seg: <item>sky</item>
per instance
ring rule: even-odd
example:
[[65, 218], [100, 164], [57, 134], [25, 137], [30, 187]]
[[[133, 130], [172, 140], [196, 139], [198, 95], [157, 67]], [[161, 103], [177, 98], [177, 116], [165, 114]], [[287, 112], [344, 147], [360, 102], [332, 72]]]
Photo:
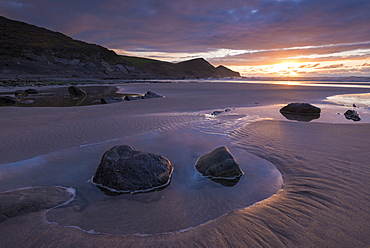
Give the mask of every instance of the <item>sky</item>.
[[118, 54], [144, 57], [173, 62], [178, 62], [195, 58], [203, 57], [215, 66], [222, 64], [248, 77], [271, 76], [370, 76], [370, 0], [158, 0], [8, 0], [0, 0], [0, 15], [8, 18], [25, 22], [63, 33], [76, 39], [101, 45], [113, 50]]

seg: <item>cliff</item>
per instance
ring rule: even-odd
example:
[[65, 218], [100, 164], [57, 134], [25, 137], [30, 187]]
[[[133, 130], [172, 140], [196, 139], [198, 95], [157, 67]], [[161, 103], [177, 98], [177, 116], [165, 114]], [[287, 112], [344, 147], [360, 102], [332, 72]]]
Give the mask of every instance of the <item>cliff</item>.
[[225, 77], [240, 76], [239, 73], [231, 71], [224, 66], [221, 70], [212, 66], [212, 65], [203, 59], [196, 59], [175, 64], [156, 60], [118, 55], [113, 51], [98, 45], [91, 44], [73, 39], [61, 33], [52, 31], [25, 23], [8, 19], [0, 16], [0, 72], [2, 76], [28, 76], [78, 77], [117, 78], [157, 78], [161, 77], [172, 78], [184, 78]]

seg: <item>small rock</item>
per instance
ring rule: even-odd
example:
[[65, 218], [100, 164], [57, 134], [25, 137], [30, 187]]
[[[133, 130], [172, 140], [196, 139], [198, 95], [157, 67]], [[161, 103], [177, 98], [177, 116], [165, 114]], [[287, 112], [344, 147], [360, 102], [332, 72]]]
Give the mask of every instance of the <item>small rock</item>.
[[28, 94], [39, 94], [39, 91], [36, 89], [27, 89], [24, 91]]
[[107, 104], [121, 102], [123, 101], [123, 98], [121, 97], [104, 97], [106, 98], [102, 98], [101, 101], [102, 104]]
[[234, 159], [228, 148], [223, 146], [218, 148], [211, 152], [199, 158], [195, 165], [195, 167], [203, 176], [213, 178], [234, 179], [239, 177], [243, 175], [243, 173]]
[[139, 97], [135, 97], [127, 95], [126, 95], [124, 99], [126, 101], [128, 101], [140, 99]]
[[214, 111], [210, 114], [213, 115], [217, 115], [222, 114], [222, 113], [231, 111], [231, 109], [225, 109], [224, 111], [220, 111], [216, 110], [218, 111]]
[[141, 98], [145, 99], [150, 98], [159, 98], [164, 96], [161, 96], [151, 91], [149, 91]]
[[348, 119], [352, 119], [354, 121], [360, 121], [361, 119], [358, 113], [354, 110], [347, 110], [344, 114], [345, 118]]
[[216, 116], [214, 115], [218, 115], [225, 112], [223, 111], [214, 111], [210, 114], [212, 115]]

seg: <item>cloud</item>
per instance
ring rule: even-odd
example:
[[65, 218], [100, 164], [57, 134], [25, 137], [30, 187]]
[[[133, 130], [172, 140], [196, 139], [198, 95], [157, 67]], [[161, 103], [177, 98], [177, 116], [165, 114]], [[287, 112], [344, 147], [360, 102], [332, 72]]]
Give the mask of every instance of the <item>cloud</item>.
[[308, 64], [299, 66], [299, 68], [303, 69], [304, 68], [314, 68], [320, 65], [320, 63], [316, 63], [316, 64], [311, 65], [313, 64]]
[[343, 68], [344, 66], [344, 64], [334, 64], [330, 65], [321, 67], [317, 67], [316, 69], [332, 69]]
[[[111, 0], [66, 0], [62, 1], [40, 0], [1, 0], [0, 5], [0, 15], [51, 29], [87, 42], [99, 44], [126, 54], [150, 56], [171, 61], [202, 56], [208, 58], [213, 65], [223, 64], [227, 66], [246, 65], [252, 66], [269, 65], [285, 62], [303, 63], [300, 73], [305, 69], [319, 69], [322, 64], [321, 70], [327, 69], [334, 73], [335, 68], [325, 68], [328, 61], [335, 65], [340, 65], [342, 60], [362, 60], [362, 64], [370, 59], [370, 0], [364, 0], [243, 0], [189, 0], [183, 1], [161, 0], [137, 0], [133, 1]], [[364, 63], [363, 70], [367, 69], [369, 63]], [[337, 70], [346, 70], [343, 66]]]
[[370, 16], [368, 12], [370, 5], [369, 0], [326, 0], [294, 1], [256, 0], [246, 1], [242, 0], [224, 1], [189, 0], [185, 1], [147, 0], [130, 1], [110, 0], [105, 1], [91, 0], [68, 0], [60, 1], [38, 0], [28, 1], [24, 0], [12, 1], [3, 1], [0, 5], [0, 14], [63, 32], [76, 38], [106, 46], [110, 48], [129, 50], [133, 51], [141, 48], [164, 52], [198, 52], [210, 49], [254, 50], [312, 45], [317, 45], [356, 42], [370, 40], [369, 30]]
[[370, 63], [365, 63], [361, 66], [366, 67], [370, 67]]

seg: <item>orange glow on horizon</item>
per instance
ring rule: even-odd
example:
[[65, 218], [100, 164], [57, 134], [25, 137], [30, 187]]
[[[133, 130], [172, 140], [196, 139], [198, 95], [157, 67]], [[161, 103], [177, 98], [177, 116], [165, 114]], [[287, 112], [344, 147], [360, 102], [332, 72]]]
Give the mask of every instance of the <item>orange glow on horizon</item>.
[[289, 63], [285, 62], [277, 64], [271, 66], [267, 68], [267, 73], [271, 74], [288, 75], [293, 76], [298, 75], [297, 70], [296, 70], [299, 66], [299, 64], [290, 62]]

